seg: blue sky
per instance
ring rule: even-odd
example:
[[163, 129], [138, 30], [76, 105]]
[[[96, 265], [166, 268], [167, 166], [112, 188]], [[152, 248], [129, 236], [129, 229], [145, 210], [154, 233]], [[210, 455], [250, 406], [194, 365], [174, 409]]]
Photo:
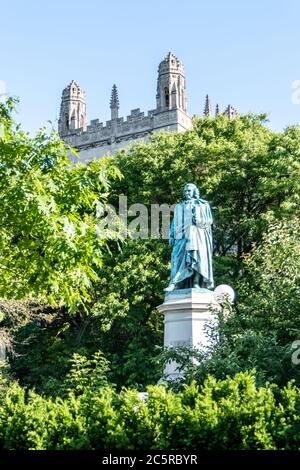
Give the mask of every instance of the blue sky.
[[300, 122], [300, 104], [292, 104], [292, 83], [300, 78], [300, 0], [187, 0], [183, 1], [173, 0], [115, 0], [110, 2], [102, 0], [14, 0], [0, 3], [1, 24], [0, 31], [1, 56], [0, 65], [0, 80], [4, 80], [9, 94], [21, 97], [19, 119], [25, 130], [33, 131], [46, 124], [48, 119], [54, 122], [58, 117], [62, 89], [74, 78], [86, 90], [88, 120], [99, 118], [101, 122], [110, 118], [109, 101], [112, 84], [117, 83], [120, 102], [120, 115], [125, 116], [134, 108], [140, 107], [143, 112], [155, 108], [157, 66], [169, 50], [173, 52], [184, 62], [187, 82], [188, 110], [192, 114], [203, 114], [205, 94], [211, 95], [213, 107], [218, 101], [223, 109], [229, 102], [241, 112], [268, 112], [272, 129], [281, 130], [288, 125]]

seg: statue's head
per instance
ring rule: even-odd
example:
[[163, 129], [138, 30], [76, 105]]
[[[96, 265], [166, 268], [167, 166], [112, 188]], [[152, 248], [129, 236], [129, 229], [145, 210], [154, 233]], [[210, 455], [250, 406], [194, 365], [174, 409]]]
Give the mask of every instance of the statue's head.
[[184, 185], [184, 191], [183, 189], [184, 197], [184, 198], [188, 200], [195, 199], [199, 199], [200, 195], [199, 190], [195, 184], [191, 183], [188, 183]]

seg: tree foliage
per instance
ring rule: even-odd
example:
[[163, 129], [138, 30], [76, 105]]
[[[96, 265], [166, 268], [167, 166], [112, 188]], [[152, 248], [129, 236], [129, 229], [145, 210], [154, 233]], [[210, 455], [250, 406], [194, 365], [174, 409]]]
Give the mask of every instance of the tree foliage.
[[85, 165], [81, 164], [71, 165], [67, 155], [67, 150], [63, 142], [53, 130], [49, 135], [43, 128], [32, 138], [13, 123], [12, 117], [13, 101], [9, 99], [6, 104], [0, 104], [0, 122], [5, 130], [0, 140], [0, 279], [0, 296], [8, 298], [22, 298], [30, 295], [46, 299], [52, 304], [65, 304], [73, 311], [90, 303], [89, 288], [98, 279], [97, 271], [102, 263], [102, 257], [110, 234], [99, 233], [97, 219], [97, 202], [105, 202], [111, 179], [120, 178], [120, 173], [110, 158]]
[[224, 116], [219, 116], [215, 119], [205, 118], [195, 118], [193, 130], [183, 133], [164, 133], [153, 135], [150, 144], [136, 144], [129, 152], [121, 151], [117, 157], [119, 167], [124, 176], [123, 180], [115, 184], [113, 188], [115, 195], [122, 193], [127, 195], [130, 203], [158, 204], [167, 203], [171, 205], [182, 198], [182, 187], [187, 181], [194, 182], [200, 189], [201, 195], [211, 203], [215, 221], [214, 238], [216, 254], [225, 255], [234, 247], [239, 257], [242, 253], [249, 252], [253, 242], [260, 240], [268, 224], [266, 218], [267, 214], [274, 214], [278, 219], [299, 214], [300, 128], [291, 126], [283, 133], [276, 133], [268, 129], [264, 124], [266, 116], [245, 115], [231, 120]]
[[[268, 232], [264, 234], [261, 243], [253, 248], [251, 252], [244, 256], [244, 272], [243, 276], [236, 285], [238, 296], [236, 304], [232, 306], [227, 305], [218, 315], [218, 331], [210, 332], [218, 337], [218, 341], [214, 342], [210, 356], [189, 351], [179, 352], [169, 351], [165, 358], [174, 357], [186, 370], [185, 382], [195, 379], [201, 383], [210, 373], [219, 378], [224, 378], [228, 375], [233, 375], [241, 371], [256, 369], [256, 378], [259, 385], [264, 385], [267, 381], [283, 385], [293, 378], [298, 386], [300, 382], [300, 365], [291, 361], [295, 350], [294, 341], [299, 341], [300, 335], [300, 306], [299, 302], [300, 278], [300, 242], [299, 219], [294, 219], [280, 222], [270, 219]], [[194, 354], [197, 358], [200, 365], [196, 366], [190, 361]]]

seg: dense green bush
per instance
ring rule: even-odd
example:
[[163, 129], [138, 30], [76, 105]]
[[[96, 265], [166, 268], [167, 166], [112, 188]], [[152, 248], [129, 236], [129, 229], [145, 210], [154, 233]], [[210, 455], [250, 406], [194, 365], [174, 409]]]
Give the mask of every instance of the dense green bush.
[[184, 386], [177, 394], [162, 386], [151, 386], [147, 388], [148, 398], [144, 400], [140, 399], [135, 389], [123, 389], [120, 393], [105, 384], [97, 389], [87, 387], [75, 396], [71, 391], [66, 398], [47, 399], [33, 392], [26, 394], [18, 384], [13, 383], [2, 396], [0, 408], [0, 447], [4, 449], [198, 449], [300, 449], [300, 389], [291, 384], [281, 390], [273, 385], [257, 388], [254, 374], [240, 373], [234, 377], [219, 381], [210, 376], [201, 387], [194, 382]]

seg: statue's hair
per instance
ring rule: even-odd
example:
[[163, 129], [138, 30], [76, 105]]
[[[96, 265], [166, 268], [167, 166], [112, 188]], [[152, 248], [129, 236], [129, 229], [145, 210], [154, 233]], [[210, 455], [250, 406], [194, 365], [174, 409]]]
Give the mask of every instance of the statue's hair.
[[188, 186], [192, 187], [194, 192], [194, 197], [195, 199], [199, 199], [200, 198], [200, 194], [199, 190], [195, 184], [191, 183], [187, 183], [184, 185], [184, 189]]

